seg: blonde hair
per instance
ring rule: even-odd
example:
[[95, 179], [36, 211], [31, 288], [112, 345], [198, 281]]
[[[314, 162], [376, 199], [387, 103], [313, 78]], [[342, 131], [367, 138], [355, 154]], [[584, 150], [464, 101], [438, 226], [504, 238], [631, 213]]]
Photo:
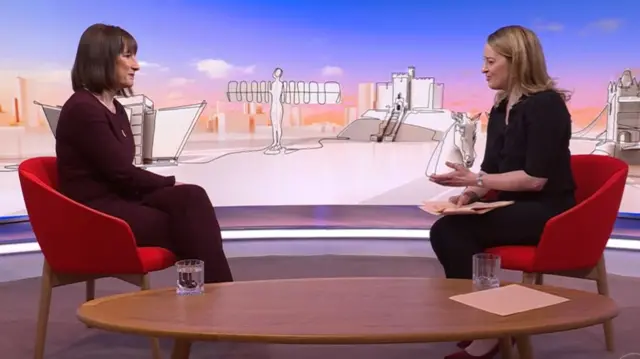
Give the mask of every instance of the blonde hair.
[[488, 36], [487, 43], [495, 52], [505, 57], [509, 63], [509, 73], [507, 90], [498, 91], [495, 98], [496, 106], [509, 97], [517, 99], [524, 95], [528, 95], [547, 90], [553, 90], [559, 93], [565, 101], [569, 101], [571, 96], [570, 92], [556, 87], [556, 82], [548, 75], [545, 57], [540, 40], [534, 32], [522, 26], [513, 25], [500, 28]]

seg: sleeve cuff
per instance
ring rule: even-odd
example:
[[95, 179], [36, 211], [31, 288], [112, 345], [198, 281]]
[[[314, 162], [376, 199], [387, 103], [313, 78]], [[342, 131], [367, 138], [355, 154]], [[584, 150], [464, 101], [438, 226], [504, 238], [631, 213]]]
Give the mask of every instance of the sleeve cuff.
[[490, 167], [491, 166], [485, 166], [481, 165], [479, 170], [487, 174], [491, 174], [496, 172], [498, 171], [492, 171]]
[[165, 179], [165, 187], [170, 187], [175, 185], [176, 181], [176, 180], [175, 176], [166, 176]]
[[524, 171], [528, 176], [536, 178], [544, 179], [548, 179], [549, 176], [548, 175], [545, 171], [538, 169], [525, 168]]

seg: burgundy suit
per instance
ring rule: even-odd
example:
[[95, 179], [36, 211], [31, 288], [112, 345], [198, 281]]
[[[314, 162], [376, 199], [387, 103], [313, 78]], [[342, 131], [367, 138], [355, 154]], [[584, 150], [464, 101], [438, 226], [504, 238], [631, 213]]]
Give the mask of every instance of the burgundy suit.
[[94, 95], [82, 89], [74, 93], [63, 106], [56, 131], [56, 149], [60, 192], [74, 200], [104, 213], [123, 219], [131, 227], [139, 246], [159, 246], [171, 250], [180, 258], [202, 259], [205, 263], [205, 282], [221, 282], [232, 281], [232, 275], [222, 247], [221, 233], [214, 209], [205, 190], [195, 185], [176, 185], [174, 176], [162, 176], [137, 167], [133, 165], [135, 147], [133, 134], [124, 107], [116, 102], [116, 113], [111, 113]]

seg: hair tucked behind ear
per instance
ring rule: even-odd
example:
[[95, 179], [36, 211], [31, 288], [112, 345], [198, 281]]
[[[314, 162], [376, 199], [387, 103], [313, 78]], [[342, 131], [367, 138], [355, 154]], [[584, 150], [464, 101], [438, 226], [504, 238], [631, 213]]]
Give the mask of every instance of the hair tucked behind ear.
[[496, 93], [495, 105], [499, 104], [510, 96], [519, 98], [523, 95], [528, 95], [547, 90], [555, 90], [566, 101], [570, 101], [571, 95], [569, 91], [557, 88], [555, 81], [548, 74], [544, 53], [539, 39], [534, 32], [522, 26], [514, 25], [500, 28], [488, 36], [487, 44], [495, 51], [509, 60], [509, 69], [508, 90]]

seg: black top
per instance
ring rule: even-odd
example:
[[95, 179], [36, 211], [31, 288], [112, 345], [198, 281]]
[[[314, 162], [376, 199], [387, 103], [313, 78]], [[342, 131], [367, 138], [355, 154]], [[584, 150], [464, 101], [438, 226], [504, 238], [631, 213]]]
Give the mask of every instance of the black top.
[[63, 194], [76, 201], [85, 204], [93, 201], [117, 197], [134, 199], [160, 188], [174, 185], [176, 179], [172, 176], [165, 177], [137, 167], [133, 164], [135, 152], [134, 136], [124, 107], [116, 101], [116, 114], [112, 113], [94, 96], [86, 90], [81, 90], [74, 93], [67, 101], [62, 108], [56, 130], [56, 148], [58, 172], [58, 188]]
[[571, 116], [561, 95], [552, 89], [523, 97], [512, 107], [507, 125], [505, 121], [507, 100], [492, 109], [488, 122], [486, 150], [481, 170], [489, 174], [495, 174], [523, 170], [530, 176], [548, 179], [542, 190], [537, 192], [500, 192], [499, 200], [519, 200], [572, 201], [574, 197], [575, 185], [572, 173], [569, 145], [571, 134]]

